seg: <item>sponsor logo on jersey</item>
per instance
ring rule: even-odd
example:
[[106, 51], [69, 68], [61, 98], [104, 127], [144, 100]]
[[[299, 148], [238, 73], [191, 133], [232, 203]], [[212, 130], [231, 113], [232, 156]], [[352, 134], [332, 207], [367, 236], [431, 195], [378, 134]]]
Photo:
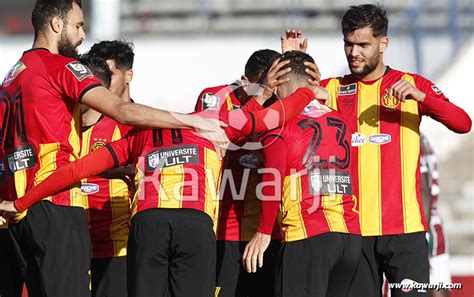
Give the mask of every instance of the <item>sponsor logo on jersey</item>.
[[85, 184], [81, 184], [81, 193], [86, 194], [94, 194], [98, 192], [99, 192], [100, 188], [97, 184], [89, 183], [83, 183]]
[[18, 61], [9, 71], [3, 81], [3, 82], [1, 86], [4, 87], [8, 87], [15, 79], [21, 72], [27, 68], [22, 61]]
[[206, 109], [215, 110], [219, 110], [220, 102], [220, 98], [214, 94], [212, 93], [206, 93], [201, 97], [202, 105], [202, 110], [208, 110]]
[[400, 103], [400, 100], [394, 96], [389, 97], [388, 91], [387, 93], [386, 91], [382, 97], [382, 105], [386, 107], [387, 108], [393, 109], [397, 108]]
[[367, 142], [367, 138], [364, 134], [357, 132], [356, 132], [351, 135], [351, 145], [354, 147], [358, 147], [363, 145]]
[[29, 144], [17, 147], [7, 154], [7, 158], [9, 169], [13, 172], [21, 171], [21, 170], [33, 168], [36, 166], [36, 158], [34, 148], [32, 145]]
[[262, 162], [256, 155], [252, 154], [245, 154], [247, 155], [242, 155], [239, 159], [239, 163], [244, 167], [248, 168], [253, 169], [259, 168], [262, 164]]
[[86, 78], [92, 78], [93, 76], [92, 72], [84, 65], [78, 61], [74, 61], [67, 64], [66, 67], [80, 82]]
[[382, 145], [391, 142], [391, 135], [387, 134], [376, 134], [369, 137], [369, 142], [373, 144]]
[[314, 118], [318, 118], [332, 111], [330, 108], [325, 105], [321, 104], [317, 99], [315, 99], [309, 103], [304, 109], [301, 113], [302, 114], [306, 116]]
[[437, 94], [438, 94], [438, 95], [443, 93], [436, 85], [432, 85], [431, 87], [433, 91]]
[[315, 195], [328, 195], [335, 194], [352, 195], [352, 183], [351, 176], [350, 172], [346, 172], [334, 170], [314, 170], [314, 171], [309, 172], [310, 194]]
[[94, 143], [90, 148], [90, 152], [92, 152], [96, 150], [101, 148], [102, 147], [106, 145], [105, 143], [101, 141], [98, 141]]
[[342, 86], [339, 86], [339, 96], [351, 95], [356, 93], [357, 89], [357, 84], [355, 83], [351, 84]]
[[182, 146], [175, 146], [167, 148], [159, 149], [149, 153], [146, 156], [146, 172], [152, 172], [157, 169], [187, 164], [199, 164], [199, 151], [197, 145], [184, 145]]

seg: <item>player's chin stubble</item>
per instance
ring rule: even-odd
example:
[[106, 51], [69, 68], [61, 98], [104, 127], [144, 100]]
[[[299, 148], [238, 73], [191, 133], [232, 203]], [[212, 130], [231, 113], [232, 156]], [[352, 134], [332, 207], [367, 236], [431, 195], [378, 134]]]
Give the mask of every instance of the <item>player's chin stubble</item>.
[[78, 42], [76, 45], [71, 42], [67, 37], [66, 33], [63, 31], [61, 38], [58, 43], [58, 53], [61, 55], [72, 58], [77, 59], [78, 59], [79, 55], [78, 54], [77, 49], [81, 42]]

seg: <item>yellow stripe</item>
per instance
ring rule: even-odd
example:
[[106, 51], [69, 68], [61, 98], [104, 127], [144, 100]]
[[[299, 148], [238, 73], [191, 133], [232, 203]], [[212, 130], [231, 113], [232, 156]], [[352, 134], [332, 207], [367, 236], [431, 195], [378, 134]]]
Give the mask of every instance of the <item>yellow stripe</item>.
[[336, 110], [338, 110], [337, 103], [338, 91], [339, 93], [340, 79], [342, 78], [334, 78], [330, 80], [326, 87], [327, 91], [328, 90], [330, 97], [327, 103], [328, 106]]
[[305, 226], [301, 211], [302, 192], [301, 185], [301, 177], [300, 173], [295, 173], [288, 176], [286, 176], [284, 181], [283, 196], [283, 211], [282, 224], [284, 237], [284, 241], [293, 241], [307, 238], [307, 235]]
[[158, 199], [158, 208], [181, 208], [182, 204], [183, 192], [184, 174], [183, 165], [178, 165], [174, 166], [168, 167], [161, 169], [160, 188]]
[[205, 211], [212, 219], [214, 223], [214, 233], [217, 229], [217, 219], [219, 211], [219, 198], [218, 196], [220, 184], [220, 174], [222, 163], [218, 158], [217, 153], [211, 149], [205, 148], [204, 151], [204, 164], [206, 176], [205, 185]]
[[[424, 229], [421, 218], [420, 207], [417, 200], [416, 185], [416, 181], [415, 177], [419, 166], [418, 162], [420, 150], [419, 117], [418, 103], [412, 99], [401, 103], [402, 117], [401, 117], [400, 140], [401, 163], [403, 207], [404, 223], [405, 232], [408, 233], [423, 231]], [[415, 85], [414, 78], [406, 73], [401, 79], [407, 80], [410, 84]]]
[[141, 195], [145, 195], [143, 187], [144, 187], [143, 178], [144, 175], [142, 170], [139, 168], [144, 168], [144, 166], [139, 163], [136, 166], [136, 173], [135, 177], [134, 182], [136, 186], [136, 190], [134, 196], [135, 197], [131, 197], [130, 206], [131, 214], [132, 218], [137, 212], [138, 202], [139, 199], [145, 199], [145, 197], [141, 197]]
[[[39, 164], [39, 169], [35, 175], [35, 179], [34, 184], [35, 186], [42, 182], [56, 170], [57, 166], [56, 161], [57, 157], [57, 153], [60, 148], [60, 142], [55, 142], [57, 143], [41, 144], [39, 146], [38, 158]], [[44, 200], [51, 201], [53, 197], [49, 196], [44, 198]]]
[[344, 218], [343, 198], [342, 195], [323, 195], [321, 200], [323, 208], [323, 212], [331, 232], [335, 232], [348, 233], [347, 227]]
[[70, 156], [70, 160], [71, 162], [76, 160], [79, 159], [81, 147], [81, 133], [82, 129], [80, 125], [81, 123], [81, 106], [79, 103], [75, 108], [72, 115], [71, 126], [71, 131], [68, 140], [73, 150]]
[[[361, 230], [363, 235], [381, 235], [382, 230], [381, 215], [381, 189], [380, 146], [372, 143], [367, 143], [357, 148], [359, 161], [358, 167], [359, 179], [359, 191]], [[358, 84], [358, 131], [368, 138], [372, 135], [380, 133], [380, 121], [379, 100], [381, 80], [371, 85], [366, 85], [360, 82]]]
[[229, 110], [229, 111], [233, 109], [232, 103], [232, 99], [230, 97], [230, 93], [226, 93], [226, 100], [227, 106], [227, 110]]

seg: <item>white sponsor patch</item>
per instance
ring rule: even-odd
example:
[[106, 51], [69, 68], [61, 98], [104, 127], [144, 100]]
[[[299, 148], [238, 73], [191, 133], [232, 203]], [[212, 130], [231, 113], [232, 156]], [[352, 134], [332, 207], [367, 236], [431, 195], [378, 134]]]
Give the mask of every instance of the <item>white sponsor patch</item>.
[[363, 134], [358, 132], [351, 134], [351, 143], [353, 147], [358, 147], [364, 145], [367, 141], [367, 137]]
[[81, 184], [81, 193], [86, 194], [94, 194], [98, 192], [99, 192], [100, 188], [97, 184], [89, 183], [83, 183], [85, 184]]
[[369, 142], [373, 144], [382, 145], [391, 142], [391, 135], [387, 134], [376, 134], [369, 137]]
[[434, 86], [431, 86], [432, 90], [437, 94], [438, 94], [438, 95], [443, 93], [436, 85], [432, 85]]
[[258, 157], [252, 154], [245, 154], [247, 155], [242, 155], [239, 159], [239, 163], [244, 167], [248, 168], [253, 169], [259, 168], [261, 166], [262, 162]]

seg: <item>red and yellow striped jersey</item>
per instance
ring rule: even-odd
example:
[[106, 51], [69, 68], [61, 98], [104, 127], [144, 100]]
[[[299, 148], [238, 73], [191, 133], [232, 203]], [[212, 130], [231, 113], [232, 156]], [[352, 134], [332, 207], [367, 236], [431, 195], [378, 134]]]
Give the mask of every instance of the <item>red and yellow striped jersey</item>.
[[[422, 114], [430, 115], [456, 131], [460, 125], [451, 123], [443, 113], [454, 112], [463, 111], [448, 101], [441, 91], [430, 81], [418, 75], [406, 73], [388, 68], [386, 73], [377, 80], [366, 82], [356, 80], [352, 75], [324, 80], [320, 84], [326, 87], [330, 94], [328, 105], [339, 111], [348, 124], [351, 135], [353, 158], [353, 178], [355, 186], [354, 193], [358, 196], [362, 235], [371, 236], [403, 234], [427, 230], [421, 201], [419, 164], [420, 152], [420, 137], [419, 126]], [[387, 89], [402, 78], [426, 94], [424, 102], [420, 104], [414, 100], [408, 100], [401, 102], [395, 97], [389, 98]]]
[[[75, 160], [79, 158], [81, 130], [80, 108], [77, 103], [81, 101], [83, 94], [93, 87], [100, 86], [100, 82], [94, 77], [89, 69], [76, 60], [52, 53], [45, 49], [38, 48], [25, 52], [19, 61], [9, 71], [2, 84], [0, 91], [0, 102], [7, 105], [7, 120], [2, 123], [3, 139], [2, 143], [12, 176], [7, 175], [10, 200], [14, 200], [24, 195], [28, 190], [48, 177], [57, 167]], [[75, 199], [81, 194], [78, 185], [51, 197], [45, 198], [56, 204], [66, 206], [82, 206], [80, 199]], [[24, 214], [17, 218], [23, 218]]]
[[269, 234], [279, 206], [281, 210], [281, 229], [283, 241], [288, 242], [300, 240], [328, 232], [334, 232], [360, 234], [357, 200], [353, 193], [353, 187], [350, 164], [351, 160], [350, 141], [347, 125], [338, 113], [316, 101], [307, 107], [304, 112], [288, 123], [283, 128], [274, 130], [262, 135], [261, 140], [264, 145], [265, 163], [266, 172], [263, 177], [264, 186], [263, 191], [262, 213], [259, 222], [258, 231], [265, 234]]
[[[126, 182], [120, 179], [108, 179], [97, 176], [83, 179], [81, 186], [81, 192], [84, 198], [84, 203], [88, 217], [90, 229], [91, 245], [91, 258], [108, 258], [122, 256], [126, 255], [127, 240], [129, 231], [130, 214], [130, 191]], [[120, 139], [130, 131], [132, 127], [121, 124], [107, 117], [102, 116], [97, 123], [84, 129], [82, 136], [82, 144], [81, 157], [95, 150], [100, 148], [106, 144]]]
[[[261, 208], [261, 203], [256, 194], [257, 185], [261, 180], [261, 176], [257, 171], [263, 166], [263, 159], [261, 150], [247, 150], [242, 148], [237, 150], [228, 150], [223, 165], [223, 171], [221, 181], [222, 200], [220, 201], [218, 221], [217, 236], [217, 240], [236, 241], [249, 241], [255, 233]], [[195, 108], [196, 112], [208, 109], [220, 110], [222, 112], [241, 108], [243, 103], [239, 100], [237, 92], [242, 90], [239, 85], [233, 84], [214, 87], [204, 89], [199, 96]], [[281, 239], [279, 227], [276, 223], [273, 235], [273, 239]], [[252, 141], [252, 139], [240, 141], [239, 145], [242, 146], [248, 141]]]

